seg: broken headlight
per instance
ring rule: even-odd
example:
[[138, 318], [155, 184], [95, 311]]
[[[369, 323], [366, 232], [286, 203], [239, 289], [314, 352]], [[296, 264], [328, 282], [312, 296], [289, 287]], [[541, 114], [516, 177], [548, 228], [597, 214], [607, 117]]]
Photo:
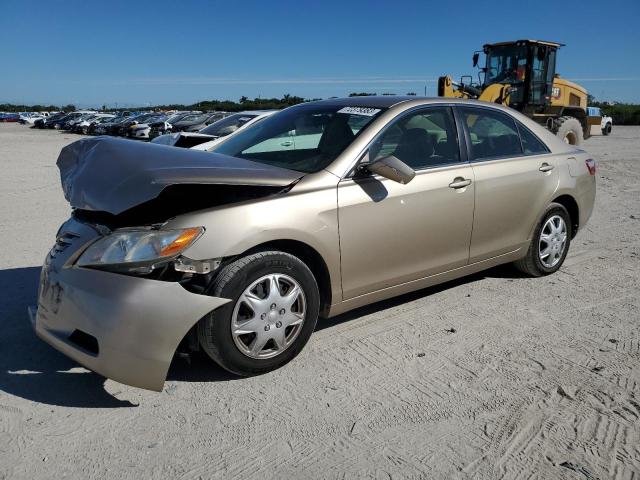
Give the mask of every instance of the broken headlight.
[[83, 267], [102, 267], [106, 268], [110, 266], [133, 267], [138, 267], [142, 270], [152, 271], [155, 263], [174, 258], [195, 242], [204, 232], [204, 226], [184, 229], [166, 230], [123, 229], [115, 231], [109, 235], [95, 242], [84, 251], [77, 261], [77, 265]]

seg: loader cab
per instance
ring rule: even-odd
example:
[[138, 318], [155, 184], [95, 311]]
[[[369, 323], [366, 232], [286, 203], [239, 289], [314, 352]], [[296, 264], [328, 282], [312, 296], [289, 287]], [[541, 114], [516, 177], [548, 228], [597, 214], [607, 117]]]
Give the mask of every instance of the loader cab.
[[[507, 84], [511, 85], [509, 106], [518, 110], [533, 113], [542, 111], [551, 99], [555, 72], [557, 50], [562, 44], [550, 42], [526, 40], [483, 45], [483, 50], [486, 56], [486, 66], [482, 70], [484, 74], [483, 89], [495, 83]], [[474, 64], [478, 58], [474, 56]]]

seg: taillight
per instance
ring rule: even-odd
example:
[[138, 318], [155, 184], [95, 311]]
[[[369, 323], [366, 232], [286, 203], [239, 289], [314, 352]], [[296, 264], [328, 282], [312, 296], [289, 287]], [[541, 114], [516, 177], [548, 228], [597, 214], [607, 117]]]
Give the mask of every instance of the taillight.
[[589, 171], [589, 173], [592, 177], [593, 176], [596, 174], [596, 164], [594, 160], [592, 159], [588, 159], [584, 161]]

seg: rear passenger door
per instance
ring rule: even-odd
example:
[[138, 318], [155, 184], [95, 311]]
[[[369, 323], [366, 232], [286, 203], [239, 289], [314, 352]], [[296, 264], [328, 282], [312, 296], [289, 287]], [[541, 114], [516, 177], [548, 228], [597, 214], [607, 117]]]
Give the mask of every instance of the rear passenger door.
[[457, 107], [464, 126], [467, 144], [475, 179], [475, 208], [469, 260], [472, 263], [504, 254], [527, 245], [533, 227], [557, 187], [558, 173], [548, 149], [528, 128], [505, 113], [493, 108], [473, 107]]

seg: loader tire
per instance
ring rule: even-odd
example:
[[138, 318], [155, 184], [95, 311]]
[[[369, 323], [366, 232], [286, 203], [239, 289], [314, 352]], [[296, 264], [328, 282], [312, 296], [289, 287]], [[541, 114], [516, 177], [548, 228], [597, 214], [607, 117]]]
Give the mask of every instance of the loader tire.
[[583, 129], [581, 123], [577, 118], [568, 116], [561, 116], [556, 122], [557, 127], [555, 133], [559, 138], [569, 144], [577, 146], [582, 145], [583, 139]]

